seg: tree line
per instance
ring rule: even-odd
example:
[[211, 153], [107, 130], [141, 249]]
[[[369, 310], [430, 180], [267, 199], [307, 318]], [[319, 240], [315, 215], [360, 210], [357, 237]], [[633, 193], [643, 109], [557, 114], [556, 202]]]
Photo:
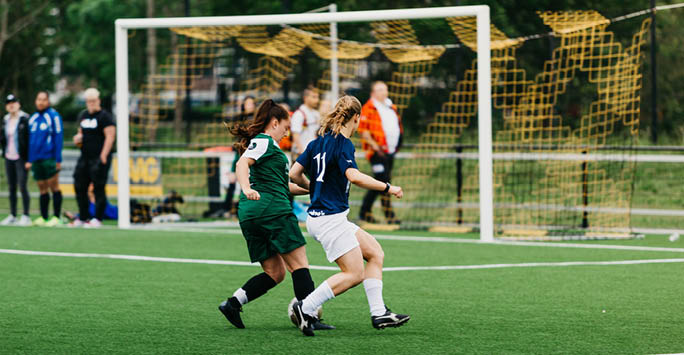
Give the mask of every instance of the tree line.
[[[183, 1], [160, 0], [0, 0], [0, 93], [4, 94], [11, 92], [20, 97], [25, 108], [32, 109], [35, 93], [42, 89], [52, 90], [56, 84], [68, 87], [97, 86], [103, 94], [103, 105], [111, 107], [111, 98], [115, 90], [114, 35], [114, 20], [118, 18], [184, 16], [186, 10]], [[492, 22], [510, 38], [549, 31], [537, 15], [537, 11], [582, 10], [595, 9], [608, 18], [612, 18], [649, 7], [650, 1], [594, 0], [563, 0], [559, 1], [537, 0], [516, 1], [508, 0], [465, 1], [453, 0], [378, 0], [374, 1], [344, 0], [337, 3], [339, 11], [482, 4], [490, 5]], [[657, 63], [657, 123], [661, 144], [682, 144], [684, 137], [684, 67], [679, 64], [684, 55], [684, 30], [679, 21], [684, 20], [684, 8], [656, 13]], [[330, 4], [322, 0], [274, 0], [250, 1], [188, 0], [190, 16], [241, 15], [304, 12]], [[142, 85], [146, 73], [165, 59], [179, 40], [170, 30], [132, 31], [129, 43], [131, 89]], [[518, 51], [519, 61], [528, 72], [529, 77], [539, 72], [556, 44], [557, 38], [548, 37], [526, 42]], [[646, 137], [651, 126], [651, 55], [644, 56], [641, 117], [642, 131]], [[644, 17], [612, 24], [608, 27], [623, 44], [628, 44]], [[370, 40], [369, 35], [350, 26], [340, 26], [340, 38]], [[429, 44], [455, 40], [454, 36], [432, 36], [429, 27], [421, 39]], [[288, 90], [299, 91], [314, 77], [303, 73], [305, 79], [293, 80], [287, 86]], [[432, 104], [429, 95], [419, 96], [412, 102], [418, 108]], [[586, 82], [578, 82], [577, 95], [591, 91]], [[673, 0], [657, 1], [658, 5], [677, 2]], [[467, 54], [460, 61], [467, 64], [469, 58]], [[578, 97], [565, 100], [575, 102], [583, 98]], [[650, 48], [649, 43], [643, 52], [648, 55]], [[569, 107], [558, 107], [561, 112]], [[439, 65], [433, 70], [440, 71]]]

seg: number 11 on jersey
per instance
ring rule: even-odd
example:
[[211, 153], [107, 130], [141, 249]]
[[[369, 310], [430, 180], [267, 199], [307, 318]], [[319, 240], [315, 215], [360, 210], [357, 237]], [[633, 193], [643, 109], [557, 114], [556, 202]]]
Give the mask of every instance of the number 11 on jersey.
[[[324, 152], [322, 157], [320, 153], [316, 154], [314, 158], [317, 162], [317, 171], [318, 177], [317, 175], [316, 181], [323, 182], [323, 177], [325, 172], [326, 166], [325, 158], [327, 153], [328, 152]], [[322, 170], [321, 168], [322, 165]]]

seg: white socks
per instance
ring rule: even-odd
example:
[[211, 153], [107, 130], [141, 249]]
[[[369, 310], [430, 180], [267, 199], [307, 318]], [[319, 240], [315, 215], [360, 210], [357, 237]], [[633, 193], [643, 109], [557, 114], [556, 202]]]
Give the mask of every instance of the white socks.
[[233, 296], [237, 298], [241, 305], [247, 304], [248, 300], [245, 290], [244, 290], [241, 288], [237, 289], [233, 295]]
[[380, 316], [385, 314], [386, 310], [382, 295], [382, 288], [383, 284], [381, 280], [377, 279], [370, 278], [363, 281], [364, 288], [366, 293], [370, 309], [371, 316]]
[[320, 285], [311, 293], [303, 300], [302, 307], [302, 311], [307, 314], [311, 316], [317, 316], [317, 309], [321, 306], [327, 301], [334, 298], [335, 296], [332, 290], [328, 285], [327, 280]]

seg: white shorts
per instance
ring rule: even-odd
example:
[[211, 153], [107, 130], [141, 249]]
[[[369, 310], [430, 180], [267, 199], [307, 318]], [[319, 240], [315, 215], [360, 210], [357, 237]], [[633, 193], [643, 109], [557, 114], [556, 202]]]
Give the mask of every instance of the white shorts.
[[333, 262], [354, 248], [360, 246], [355, 234], [359, 230], [358, 226], [348, 220], [347, 217], [349, 210], [337, 214], [314, 217], [308, 216], [306, 223], [307, 229], [310, 235], [323, 246], [327, 258], [329, 262]]

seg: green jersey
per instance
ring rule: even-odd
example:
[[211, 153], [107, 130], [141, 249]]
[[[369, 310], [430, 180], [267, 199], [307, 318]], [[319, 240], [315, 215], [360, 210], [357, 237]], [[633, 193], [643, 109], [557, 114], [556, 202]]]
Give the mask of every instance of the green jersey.
[[287, 214], [292, 213], [289, 188], [289, 164], [286, 156], [273, 139], [268, 135], [260, 133], [250, 141], [248, 148], [242, 156], [256, 161], [250, 168], [250, 187], [260, 193], [260, 199], [256, 201], [248, 199], [242, 192], [238, 209], [238, 215], [240, 222], [253, 219]]

